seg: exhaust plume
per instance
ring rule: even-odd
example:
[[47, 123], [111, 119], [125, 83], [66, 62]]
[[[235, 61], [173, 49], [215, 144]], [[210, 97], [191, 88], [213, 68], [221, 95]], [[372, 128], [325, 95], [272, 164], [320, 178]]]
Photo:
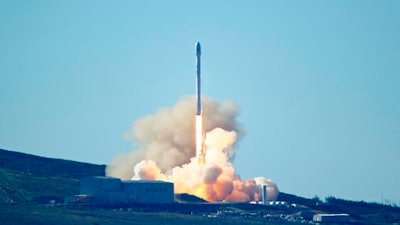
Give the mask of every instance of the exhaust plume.
[[196, 110], [194, 97], [185, 97], [171, 108], [164, 108], [152, 115], [143, 117], [134, 123], [131, 130], [126, 134], [127, 138], [132, 141], [135, 146], [139, 146], [139, 149], [125, 154], [120, 154], [106, 167], [106, 175], [123, 179], [146, 180], [162, 180], [174, 183], [175, 193], [189, 193], [210, 201], [259, 201], [262, 197], [262, 185], [267, 184], [268, 200], [275, 200], [279, 192], [277, 186], [271, 181], [261, 177], [242, 181], [236, 173], [232, 164], [235, 154], [234, 147], [238, 138], [242, 137], [244, 133], [240, 125], [236, 120], [240, 109], [231, 101], [220, 104], [213, 100], [207, 98], [203, 99], [203, 120], [206, 133], [205, 144], [206, 152], [204, 165], [198, 163], [196, 158], [195, 121]]

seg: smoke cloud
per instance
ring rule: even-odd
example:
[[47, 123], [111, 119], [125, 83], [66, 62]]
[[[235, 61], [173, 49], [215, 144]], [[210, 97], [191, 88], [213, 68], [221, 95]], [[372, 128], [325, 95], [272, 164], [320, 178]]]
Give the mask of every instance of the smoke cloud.
[[179, 101], [171, 108], [164, 108], [152, 115], [143, 117], [135, 122], [126, 136], [139, 149], [126, 154], [120, 154], [106, 167], [106, 175], [123, 179], [146, 180], [162, 180], [173, 182], [176, 193], [189, 193], [210, 201], [247, 201], [260, 200], [262, 194], [261, 185], [267, 185], [268, 200], [275, 200], [279, 192], [277, 186], [271, 181], [261, 177], [242, 181], [236, 173], [232, 164], [235, 154], [234, 148], [238, 139], [244, 135], [243, 129], [236, 120], [240, 109], [232, 102], [218, 103], [211, 99], [203, 98], [203, 118], [206, 135], [205, 141], [206, 149], [206, 161], [204, 165], [200, 165], [195, 157], [196, 152], [195, 147], [195, 97], [186, 97]]

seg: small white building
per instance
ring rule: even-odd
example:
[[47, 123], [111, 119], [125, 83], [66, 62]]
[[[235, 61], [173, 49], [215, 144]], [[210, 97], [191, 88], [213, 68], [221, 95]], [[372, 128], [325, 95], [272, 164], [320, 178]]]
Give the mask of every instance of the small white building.
[[350, 217], [349, 214], [315, 214], [313, 217], [313, 221], [316, 222], [332, 222], [341, 223], [345, 223], [350, 221]]
[[133, 204], [137, 203], [150, 204], [165, 204], [174, 203], [174, 188], [173, 183], [161, 181], [142, 180], [138, 181], [122, 181], [118, 178], [106, 177], [98, 177], [90, 177], [82, 179], [80, 183], [80, 194], [90, 196], [97, 204]]

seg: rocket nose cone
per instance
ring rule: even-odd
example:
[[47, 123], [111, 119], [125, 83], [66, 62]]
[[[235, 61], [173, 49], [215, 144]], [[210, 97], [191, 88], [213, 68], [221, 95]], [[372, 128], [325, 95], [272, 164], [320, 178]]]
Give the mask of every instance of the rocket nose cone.
[[199, 42], [196, 42], [195, 46], [196, 48], [196, 55], [200, 55], [201, 53], [201, 47]]

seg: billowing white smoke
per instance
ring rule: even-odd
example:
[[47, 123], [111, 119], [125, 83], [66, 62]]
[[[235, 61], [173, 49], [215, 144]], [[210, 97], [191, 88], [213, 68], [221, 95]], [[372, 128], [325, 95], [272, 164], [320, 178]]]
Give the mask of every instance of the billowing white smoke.
[[268, 200], [275, 200], [279, 192], [277, 186], [271, 181], [261, 177], [242, 181], [235, 171], [231, 163], [234, 158], [234, 145], [238, 137], [242, 136], [243, 132], [236, 120], [238, 113], [238, 107], [230, 101], [220, 105], [214, 100], [203, 98], [203, 107], [204, 127], [206, 131], [206, 161], [204, 165], [200, 165], [195, 157], [195, 98], [187, 97], [178, 102], [174, 107], [162, 109], [153, 115], [144, 117], [135, 122], [127, 137], [140, 147], [139, 150], [117, 156], [106, 168], [106, 175], [123, 179], [162, 180], [173, 182], [176, 193], [187, 193], [196, 195], [210, 201], [249, 201], [261, 199], [261, 185], [267, 184]]

